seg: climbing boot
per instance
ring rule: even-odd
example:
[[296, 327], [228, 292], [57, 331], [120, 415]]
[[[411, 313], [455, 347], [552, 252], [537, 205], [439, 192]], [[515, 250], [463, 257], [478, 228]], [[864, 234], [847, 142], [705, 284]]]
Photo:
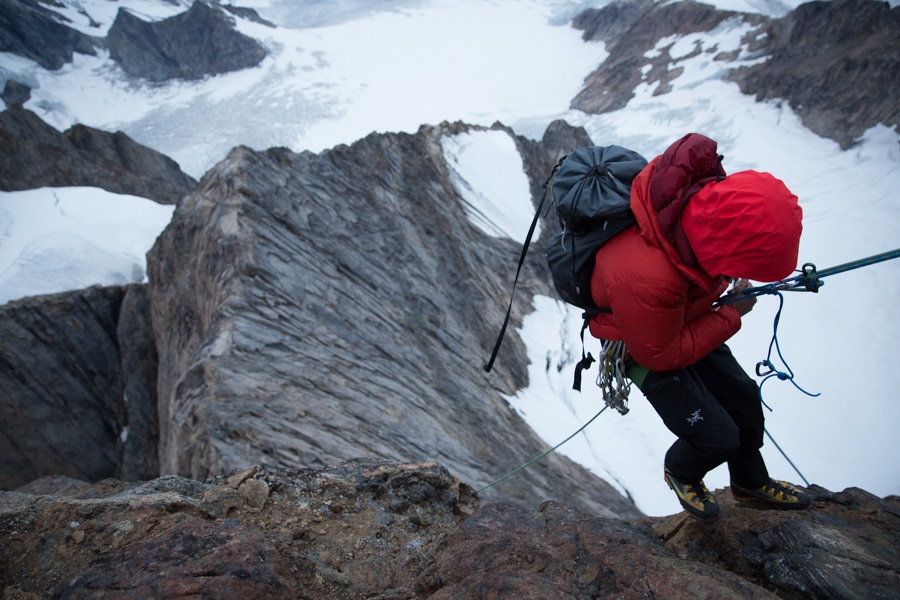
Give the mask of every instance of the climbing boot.
[[762, 500], [774, 508], [786, 510], [802, 510], [808, 508], [811, 503], [811, 496], [802, 490], [788, 483], [770, 479], [768, 483], [759, 488], [753, 489], [744, 488], [731, 482], [731, 493], [735, 500], [743, 502], [748, 502]]
[[667, 469], [664, 473], [664, 478], [668, 485], [676, 494], [682, 507], [692, 516], [705, 521], [715, 521], [719, 514], [719, 507], [715, 498], [704, 485], [703, 480], [696, 484], [683, 483], [676, 479]]

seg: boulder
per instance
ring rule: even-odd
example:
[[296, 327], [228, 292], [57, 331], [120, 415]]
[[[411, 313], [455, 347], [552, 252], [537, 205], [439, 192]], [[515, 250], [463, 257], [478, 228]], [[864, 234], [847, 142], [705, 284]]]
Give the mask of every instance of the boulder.
[[9, 78], [5, 83], [2, 93], [0, 93], [0, 98], [5, 102], [7, 106], [16, 106], [20, 107], [30, 99], [31, 93], [31, 88], [24, 84]]

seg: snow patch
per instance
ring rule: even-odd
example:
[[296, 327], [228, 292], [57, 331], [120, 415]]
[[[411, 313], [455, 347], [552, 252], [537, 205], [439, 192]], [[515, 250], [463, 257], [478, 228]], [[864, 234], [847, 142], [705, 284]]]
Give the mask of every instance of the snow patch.
[[0, 192], [0, 304], [27, 296], [80, 289], [94, 285], [120, 285], [145, 281], [146, 254], [171, 219], [174, 209], [139, 197], [111, 193], [101, 189], [88, 187], [69, 187], [10, 192]]
[[[488, 131], [473, 131], [441, 138], [446, 162], [450, 168], [453, 185], [464, 201], [467, 213], [471, 221], [489, 236], [509, 238], [523, 244], [534, 216], [529, 183], [523, 167], [522, 160], [514, 141], [506, 131], [492, 130]], [[539, 223], [535, 230], [534, 240], [540, 235]]]

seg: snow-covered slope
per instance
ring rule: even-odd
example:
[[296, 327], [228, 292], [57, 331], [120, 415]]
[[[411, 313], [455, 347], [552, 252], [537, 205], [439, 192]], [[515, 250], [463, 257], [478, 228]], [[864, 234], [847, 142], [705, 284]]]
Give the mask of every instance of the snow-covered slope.
[[[688, 61], [669, 94], [657, 96], [644, 85], [624, 109], [597, 117], [567, 110], [570, 100], [607, 52], [601, 43], [584, 43], [566, 21], [583, 8], [607, 3], [572, 0], [479, 1], [399, 0], [370, 3], [348, 0], [334, 3], [251, 0], [242, 3], [278, 25], [277, 29], [237, 18], [241, 32], [261, 40], [271, 53], [259, 67], [195, 82], [152, 86], [128, 81], [102, 51], [96, 58], [79, 55], [59, 72], [49, 72], [20, 57], [0, 53], [0, 78], [14, 76], [34, 88], [27, 107], [61, 130], [77, 122], [107, 130], [122, 130], [136, 140], [172, 157], [192, 176], [199, 177], [236, 144], [318, 151], [379, 131], [415, 131], [420, 124], [459, 120], [487, 126], [499, 120], [521, 134], [537, 137], [557, 117], [586, 128], [596, 143], [629, 146], [651, 159], [684, 133], [697, 130], [719, 141], [728, 172], [749, 168], [772, 171], [800, 197], [805, 214], [800, 260], [826, 267], [899, 247], [900, 204], [894, 198], [900, 183], [898, 133], [876, 126], [850, 152], [808, 132], [785, 104], [755, 102], [721, 79], [721, 66], [701, 53]], [[770, 381], [765, 385], [769, 430], [810, 482], [836, 489], [855, 485], [881, 495], [900, 493], [900, 466], [892, 458], [900, 447], [894, 432], [900, 425], [900, 405], [895, 398], [900, 378], [894, 367], [900, 323], [892, 302], [900, 296], [900, 260], [829, 278], [820, 293], [787, 296], [779, 333], [781, 348], [802, 387], [823, 395], [811, 399], [786, 382]], [[549, 298], [539, 298], [522, 331], [531, 355], [530, 386], [509, 401], [550, 445], [560, 442], [600, 410], [599, 391], [587, 384], [582, 395], [571, 391], [571, 365], [578, 353], [579, 313]], [[662, 456], [672, 438], [636, 389], [627, 416], [608, 411], [560, 450], [629, 493], [647, 514], [671, 514], [680, 508], [661, 478]], [[492, 233], [521, 240], [531, 216], [528, 198], [495, 192], [528, 188], [503, 133], [494, 131], [445, 140], [445, 150], [480, 226]], [[84, 32], [104, 36], [119, 6], [128, 6], [144, 18], [165, 18], [185, 8], [155, 0], [67, 0], [67, 14]], [[777, 301], [763, 298], [731, 345], [748, 370], [767, 353]], [[0, 218], [0, 277], [24, 287], [27, 280], [9, 269], [24, 255], [10, 244], [11, 231], [23, 231], [25, 216], [7, 210]], [[720, 52], [740, 47], [741, 25], [727, 22], [711, 35], [682, 37], [669, 52], [674, 56], [717, 44]], [[72, 258], [72, 271], [86, 268], [74, 248], [107, 235], [93, 226], [56, 245], [54, 265]], [[719, 7], [779, 16], [800, 2], [717, 0]], [[764, 450], [774, 477], [800, 480], [770, 443]], [[711, 488], [727, 485], [727, 473], [721, 467], [706, 479]], [[76, 192], [44, 190], [37, 206]], [[164, 222], [140, 219], [141, 223], [161, 231]], [[76, 284], [53, 277], [59, 290]], [[115, 283], [98, 271], [96, 283]], [[100, 25], [92, 27], [83, 12]], [[489, 187], [502, 177], [504, 186]]]
[[0, 192], [0, 304], [26, 296], [78, 289], [97, 284], [108, 285], [121, 285], [145, 281], [146, 253], [171, 219], [174, 208], [139, 197], [111, 193], [101, 189], [88, 187], [63, 188], [45, 188], [14, 192]]

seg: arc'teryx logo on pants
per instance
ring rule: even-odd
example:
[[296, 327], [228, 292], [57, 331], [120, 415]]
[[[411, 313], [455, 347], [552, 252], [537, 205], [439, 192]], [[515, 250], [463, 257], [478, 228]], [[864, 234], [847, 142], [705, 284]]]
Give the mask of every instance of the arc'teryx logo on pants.
[[700, 409], [697, 409], [691, 416], [686, 419], [688, 423], [692, 426], [704, 418], [700, 415]]

